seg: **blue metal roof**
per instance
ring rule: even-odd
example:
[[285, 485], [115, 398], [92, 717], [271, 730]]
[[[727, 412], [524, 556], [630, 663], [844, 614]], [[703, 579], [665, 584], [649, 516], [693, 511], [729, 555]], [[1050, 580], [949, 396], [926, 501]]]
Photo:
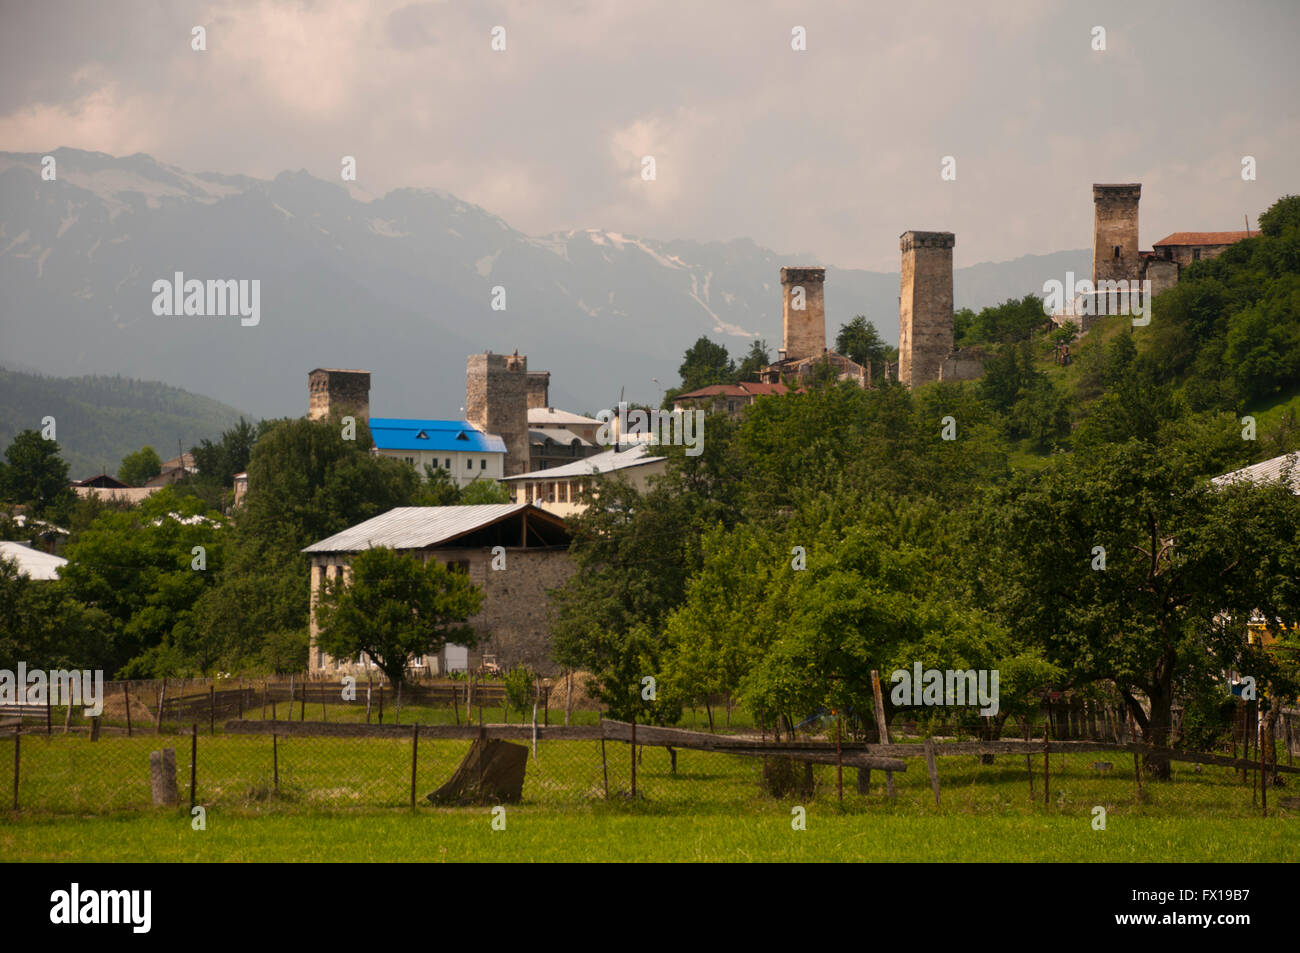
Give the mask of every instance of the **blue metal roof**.
[[506, 446], [499, 436], [485, 434], [466, 421], [398, 418], [370, 418], [369, 423], [372, 438], [377, 448], [384, 450], [425, 450], [441, 452], [506, 453]]

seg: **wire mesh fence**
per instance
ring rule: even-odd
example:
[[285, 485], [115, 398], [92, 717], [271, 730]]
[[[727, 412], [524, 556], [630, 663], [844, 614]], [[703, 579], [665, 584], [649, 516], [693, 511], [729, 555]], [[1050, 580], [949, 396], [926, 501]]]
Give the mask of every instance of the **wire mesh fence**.
[[824, 736], [783, 738], [643, 727], [634, 747], [628, 725], [618, 722], [583, 725], [384, 723], [265, 720], [246, 710], [247, 717], [210, 725], [101, 726], [37, 724], [0, 726], [0, 765], [13, 765], [5, 806], [32, 812], [98, 814], [151, 808], [157, 804], [150, 754], [170, 747], [174, 751], [176, 803], [248, 811], [433, 809], [430, 797], [477, 764], [478, 782], [497, 768], [470, 757], [475, 745], [500, 742], [512, 750], [520, 781], [514, 795], [469, 786], [468, 796], [438, 804], [491, 803], [496, 800], [560, 811], [631, 802], [662, 811], [742, 811], [765, 802], [834, 801], [856, 811], [1001, 813], [1027, 810], [1089, 813], [1096, 809], [1204, 816], [1249, 816], [1264, 811], [1300, 812], [1300, 767], [1296, 766], [1295, 712], [1286, 713], [1270, 747], [1211, 753], [1181, 752], [1129, 743], [1044, 740], [958, 741], [902, 737], [887, 746], [845, 740], [838, 748]]

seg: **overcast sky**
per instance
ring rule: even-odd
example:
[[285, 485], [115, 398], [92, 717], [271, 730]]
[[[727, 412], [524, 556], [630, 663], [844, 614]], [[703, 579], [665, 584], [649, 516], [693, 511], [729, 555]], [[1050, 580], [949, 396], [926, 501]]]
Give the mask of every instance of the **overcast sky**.
[[[1092, 182], [1142, 182], [1142, 247], [1175, 230], [1238, 230], [1281, 194], [1300, 191], [1300, 68], [1295, 64], [1300, 2], [1273, 2], [846, 2], [433, 2], [3, 2], [0, 22], [0, 150], [44, 152], [63, 145], [120, 155], [142, 152], [187, 169], [268, 177], [297, 168], [338, 182], [342, 155], [357, 157], [359, 187], [374, 195], [402, 186], [438, 187], [484, 207], [530, 235], [589, 226], [662, 239], [723, 240], [740, 237], [819, 263], [896, 270], [899, 233], [910, 228], [956, 231], [956, 265], [1090, 246]], [[194, 25], [207, 28], [207, 51], [190, 49]], [[505, 26], [507, 51], [492, 51], [490, 30]], [[641, 180], [643, 155], [655, 156], [657, 180]], [[1241, 159], [1257, 159], [1257, 181], [1242, 181]], [[941, 181], [941, 161], [955, 156], [957, 181]], [[790, 49], [794, 26], [806, 28], [807, 51]], [[1106, 28], [1106, 51], [1091, 50], [1095, 25]]]

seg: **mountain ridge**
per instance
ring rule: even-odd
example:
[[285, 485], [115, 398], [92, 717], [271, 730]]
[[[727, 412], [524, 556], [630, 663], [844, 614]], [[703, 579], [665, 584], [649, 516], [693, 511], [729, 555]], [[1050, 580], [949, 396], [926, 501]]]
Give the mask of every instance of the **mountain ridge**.
[[[363, 201], [347, 186], [318, 179], [303, 170], [281, 172], [270, 180], [211, 172], [191, 173], [140, 152], [126, 158], [65, 148], [54, 150], [58, 178], [44, 182], [38, 153], [0, 153], [0, 350], [7, 359], [61, 377], [108, 373], [161, 381], [267, 417], [304, 412], [306, 371], [318, 366], [360, 366], [373, 371], [372, 406], [377, 415], [455, 417], [464, 401], [464, 359], [470, 352], [519, 350], [536, 370], [552, 371], [552, 403], [591, 411], [611, 404], [624, 386], [632, 399], [658, 400], [654, 379], [674, 383], [682, 352], [701, 334], [718, 339], [736, 354], [761, 337], [774, 357], [781, 335], [779, 268], [811, 257], [776, 253], [742, 237], [719, 242], [653, 239], [597, 227], [527, 235], [482, 208], [437, 188], [403, 187]], [[154, 316], [151, 283], [180, 271], [190, 277], [259, 279], [263, 317], [257, 328], [240, 328], [238, 319]], [[1040, 290], [1044, 279], [1088, 269], [1090, 252], [1080, 249], [956, 269], [955, 304], [977, 307]], [[890, 344], [897, 341], [898, 274], [827, 266], [827, 335], [864, 312]], [[491, 310], [495, 288], [505, 288], [506, 310]]]

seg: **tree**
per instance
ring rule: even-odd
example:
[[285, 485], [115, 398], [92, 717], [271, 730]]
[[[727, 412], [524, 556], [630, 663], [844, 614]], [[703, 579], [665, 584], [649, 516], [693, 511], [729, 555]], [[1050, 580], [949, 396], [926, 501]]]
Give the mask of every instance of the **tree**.
[[118, 473], [118, 479], [129, 486], [143, 486], [151, 478], [161, 473], [161, 458], [151, 446], [146, 445], [139, 450], [125, 456], [122, 460]]
[[887, 347], [874, 325], [863, 315], [857, 315], [848, 324], [842, 325], [836, 337], [835, 349], [855, 362], [864, 366], [882, 366], [886, 358]]
[[688, 392], [710, 385], [730, 383], [735, 380], [736, 368], [725, 347], [711, 341], [702, 335], [685, 353], [683, 362], [680, 366], [678, 372], [681, 379], [681, 391]]
[[770, 364], [767, 344], [765, 340], [756, 340], [751, 343], [750, 348], [735, 372], [735, 378], [737, 382], [756, 381], [759, 371]]
[[185, 623], [192, 607], [205, 591], [214, 586], [223, 568], [229, 529], [218, 513], [205, 512], [199, 500], [181, 497], [171, 486], [162, 488], [132, 510], [103, 510], [64, 552], [70, 562], [62, 569], [68, 593], [86, 606], [103, 611], [109, 620], [108, 656], [110, 669], [139, 677], [185, 674], [204, 670], [211, 660], [203, 656], [208, 646], [194, 639]]
[[58, 443], [45, 439], [33, 428], [18, 433], [5, 452], [6, 463], [0, 470], [0, 489], [7, 500], [29, 507], [33, 515], [58, 521], [65, 518], [75, 499], [68, 480], [68, 465], [60, 458]]
[[[972, 531], [970, 575], [977, 580], [975, 596], [1067, 672], [1070, 685], [1113, 682], [1149, 743], [1168, 745], [1175, 698], [1232, 670], [1245, 671], [1245, 623], [1256, 610], [1289, 626], [1300, 617], [1295, 554], [1300, 536], [1300, 500], [1284, 486], [1213, 488], [1178, 448], [1131, 441], [1052, 461], [1039, 475], [1025, 475], [996, 492]], [[1167, 778], [1168, 762], [1151, 756], [1149, 769]]]
[[477, 643], [477, 632], [464, 622], [481, 609], [482, 593], [466, 576], [432, 559], [424, 563], [414, 555], [379, 547], [358, 552], [352, 559], [350, 580], [327, 580], [318, 605], [319, 646], [335, 658], [357, 660], [364, 654], [374, 661], [395, 689], [402, 683], [412, 658], [439, 652], [449, 642], [473, 648]]

